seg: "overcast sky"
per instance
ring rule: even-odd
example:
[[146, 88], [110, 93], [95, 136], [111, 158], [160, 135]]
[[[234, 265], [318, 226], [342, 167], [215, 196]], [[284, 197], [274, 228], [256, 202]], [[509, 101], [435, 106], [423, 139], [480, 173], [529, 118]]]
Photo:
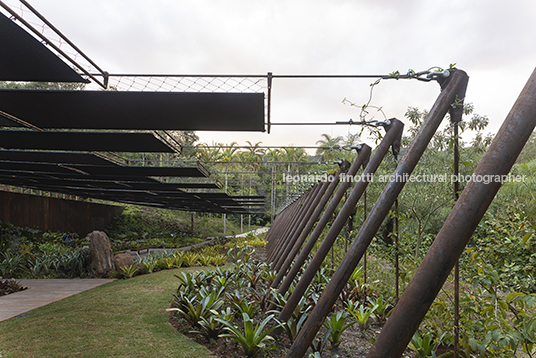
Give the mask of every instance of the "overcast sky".
[[[111, 73], [237, 74], [387, 74], [396, 70], [406, 74], [408, 69], [424, 70], [433, 66], [448, 67], [452, 62], [467, 72], [470, 78], [466, 101], [474, 102], [475, 112], [490, 117], [489, 132], [496, 132], [535, 66], [536, 50], [536, 2], [524, 0], [427, 1], [423, 0], [300, 1], [230, 0], [29, 0], [29, 2], [87, 54], [103, 69]], [[341, 103], [345, 97], [360, 106], [368, 101], [371, 79], [315, 79], [311, 80], [277, 79], [273, 83], [272, 122], [333, 122], [359, 118], [359, 109]], [[322, 133], [344, 136], [359, 130], [356, 126], [311, 127], [273, 127], [271, 133], [228, 133], [198, 132], [203, 142], [237, 142], [242, 145], [247, 140], [265, 145], [314, 145]], [[439, 92], [437, 83], [388, 80], [376, 87], [372, 104], [382, 107], [387, 116], [402, 119], [408, 106], [430, 109]], [[7, 0], [8, 4], [17, 4], [16, 0]]]

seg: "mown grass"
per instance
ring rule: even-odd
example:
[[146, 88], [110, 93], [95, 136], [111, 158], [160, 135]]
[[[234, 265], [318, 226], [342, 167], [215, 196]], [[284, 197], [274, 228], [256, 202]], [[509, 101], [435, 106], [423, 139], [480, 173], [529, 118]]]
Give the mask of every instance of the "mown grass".
[[168, 322], [168, 313], [164, 310], [169, 307], [172, 296], [178, 286], [178, 280], [173, 276], [181, 271], [195, 271], [201, 269], [197, 267], [162, 271], [125, 280], [118, 280], [81, 293], [29, 312], [23, 317], [16, 317], [0, 323], [0, 357], [93, 357], [163, 357], [206, 358], [213, 357], [207, 349], [178, 333]]

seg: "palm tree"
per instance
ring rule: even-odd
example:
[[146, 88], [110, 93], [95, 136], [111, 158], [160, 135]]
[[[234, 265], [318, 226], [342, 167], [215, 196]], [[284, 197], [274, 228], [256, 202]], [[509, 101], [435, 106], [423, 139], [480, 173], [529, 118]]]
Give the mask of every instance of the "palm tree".
[[250, 170], [256, 169], [260, 169], [260, 163], [265, 153], [265, 150], [259, 147], [262, 142], [258, 142], [254, 144], [248, 141], [245, 141], [248, 145], [247, 151], [240, 153], [241, 160], [246, 162], [250, 162]]
[[197, 159], [202, 162], [210, 162], [217, 161], [221, 160], [222, 154], [222, 148], [220, 147], [224, 146], [220, 143], [216, 143], [216, 148], [211, 147], [206, 144], [204, 143], [198, 146]]
[[299, 162], [307, 162], [307, 155], [306, 151], [302, 148], [288, 147], [284, 147], [281, 153], [281, 160], [287, 162], [291, 162], [293, 163], [288, 163], [287, 168], [288, 173], [299, 173], [300, 166]]
[[222, 153], [221, 160], [226, 161], [228, 162], [233, 160], [236, 159], [236, 153], [238, 149], [238, 148], [234, 147], [238, 145], [238, 143], [236, 142], [232, 142], [224, 149]]
[[335, 154], [336, 152], [333, 151], [333, 147], [340, 147], [343, 142], [342, 136], [333, 137], [328, 134], [321, 134], [322, 139], [319, 140], [315, 143], [319, 145], [324, 148], [318, 148], [315, 153], [322, 156], [322, 160], [327, 161], [337, 159], [340, 157], [339, 153]]

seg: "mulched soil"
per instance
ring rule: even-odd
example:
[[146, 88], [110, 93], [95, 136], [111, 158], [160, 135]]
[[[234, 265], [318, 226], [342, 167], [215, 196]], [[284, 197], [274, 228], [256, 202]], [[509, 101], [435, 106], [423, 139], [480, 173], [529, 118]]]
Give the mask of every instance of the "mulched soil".
[[[358, 328], [350, 328], [343, 333], [343, 341], [338, 348], [333, 349], [328, 345], [321, 355], [322, 358], [330, 358], [338, 356], [340, 358], [365, 358], [372, 344], [370, 338], [379, 333], [380, 327], [372, 326], [363, 338]], [[221, 338], [216, 341], [208, 341], [200, 335], [189, 333], [187, 323], [176, 314], [171, 313], [170, 316], [170, 323], [180, 332], [199, 344], [203, 345], [209, 349], [215, 357], [224, 358], [241, 358], [245, 356], [240, 345], [228, 338]], [[258, 354], [257, 358], [269, 357], [274, 358], [285, 358], [288, 350], [291, 346], [291, 343], [287, 336], [283, 333], [275, 338], [275, 340], [269, 349], [265, 349]]]
[[[360, 330], [356, 325], [346, 330], [342, 335], [342, 343], [336, 348], [331, 348], [329, 341], [321, 356], [323, 358], [365, 358], [372, 345], [371, 340], [381, 332], [381, 325], [373, 324], [363, 336]], [[234, 341], [228, 338], [220, 338], [216, 341], [207, 341], [202, 335], [189, 333], [189, 327], [187, 322], [178, 316], [180, 315], [175, 312], [170, 312], [170, 322], [176, 330], [198, 343], [208, 348], [216, 357], [223, 358], [241, 358], [245, 357], [241, 346]], [[283, 331], [277, 336], [271, 335], [276, 339], [266, 344], [271, 346], [260, 351], [256, 358], [262, 358], [266, 357], [275, 358], [285, 358], [287, 352], [291, 346], [291, 342]], [[262, 262], [266, 262], [266, 253], [264, 248], [256, 248], [253, 258]], [[323, 335], [326, 329], [322, 328], [319, 337]], [[408, 353], [407, 357], [411, 357], [414, 355]], [[306, 357], [313, 351], [309, 350]]]

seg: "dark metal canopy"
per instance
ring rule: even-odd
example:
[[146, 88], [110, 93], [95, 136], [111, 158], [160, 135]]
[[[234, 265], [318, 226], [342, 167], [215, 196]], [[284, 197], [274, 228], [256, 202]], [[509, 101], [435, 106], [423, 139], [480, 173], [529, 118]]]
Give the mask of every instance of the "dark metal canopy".
[[[222, 188], [218, 183], [192, 180], [185, 182], [163, 182], [155, 178], [205, 178], [211, 174], [199, 164], [195, 167], [155, 167], [129, 166], [128, 160], [90, 152], [176, 152], [176, 143], [169, 142], [163, 137], [158, 139], [151, 133], [107, 132], [103, 130], [152, 130], [264, 131], [265, 109], [264, 93], [192, 92], [71, 91], [0, 89], [0, 127], [25, 127], [33, 130], [0, 130], [0, 184], [11, 185], [30, 189], [133, 204], [192, 211], [226, 213], [249, 213], [263, 211], [264, 197], [235, 197], [211, 190]], [[0, 81], [78, 82], [89, 83], [61, 59], [69, 61], [95, 82], [106, 88], [109, 76], [99, 68], [34, 9], [23, 1], [29, 9], [99, 71], [105, 79], [102, 83], [21, 17], [0, 2], [1, 6], [13, 15], [13, 20], [0, 13]], [[29, 29], [43, 41], [38, 40], [24, 30]], [[72, 131], [85, 128], [99, 132]], [[24, 28], [14, 22], [24, 23]], [[47, 129], [62, 129], [53, 132]]]
[[123, 166], [91, 153], [78, 152], [0, 150], [0, 184], [13, 185], [37, 190], [57, 192], [84, 197], [135, 204], [202, 212], [207, 211], [221, 213], [248, 213], [261, 211], [264, 205], [264, 198], [256, 196], [233, 197], [221, 192], [189, 192], [181, 189], [211, 190], [219, 188], [217, 183], [191, 182], [182, 183], [162, 182], [150, 177], [205, 177], [210, 174], [203, 167], [145, 167]]
[[92, 153], [82, 152], [66, 152], [46, 151], [0, 150], [0, 161], [27, 162], [36, 162], [60, 164], [75, 164], [98, 165], [114, 165], [114, 163]]
[[224, 193], [191, 193], [182, 191], [176, 187], [174, 191], [140, 190], [125, 188], [110, 188], [83, 186], [72, 186], [68, 183], [64, 183], [60, 185], [49, 184], [35, 179], [23, 180], [19, 178], [6, 178], [3, 174], [0, 178], [0, 182], [9, 185], [15, 185], [38, 190], [57, 192], [66, 194], [112, 201], [142, 205], [193, 211], [225, 213], [247, 213], [257, 211], [261, 211], [263, 204], [251, 205], [249, 209], [246, 209], [243, 204], [233, 200], [231, 197]]
[[1, 13], [0, 14], [0, 80], [5, 81], [29, 81], [52, 82], [80, 82], [89, 83], [89, 81], [84, 79], [44, 45], [11, 20]]
[[44, 131], [22, 130], [0, 130], [0, 148], [13, 149], [63, 150], [76, 151], [100, 151], [123, 152], [174, 152], [173, 148], [168, 145], [157, 138], [151, 133], [135, 132], [137, 133], [117, 132], [91, 132], [69, 131]]
[[131, 189], [143, 191], [156, 191], [160, 192], [167, 191], [171, 191], [179, 189], [220, 189], [216, 183], [163, 183], [151, 178], [140, 178], [135, 181], [115, 180], [111, 179], [105, 180], [101, 180], [82, 178], [71, 178], [62, 176], [54, 177], [43, 175], [39, 175], [10, 171], [10, 172], [2, 170], [0, 173], [0, 181], [6, 182], [10, 181], [14, 186], [16, 181], [25, 182], [49, 186], [89, 187], [108, 189]]
[[71, 165], [71, 167], [82, 171], [91, 175], [110, 176], [119, 178], [123, 176], [145, 176], [168, 177], [205, 177], [206, 175], [196, 167], [153, 167], [117, 166], [104, 166], [80, 165], [74, 164], [76, 165]]
[[18, 90], [2, 89], [0, 93], [0, 110], [10, 115], [40, 128], [148, 130], [194, 130], [217, 131], [264, 131], [264, 93], [258, 93], [136, 92], [102, 91], [63, 91], [41, 90]]
[[171, 177], [205, 177], [210, 174], [200, 167], [155, 167], [133, 166], [121, 166], [109, 160], [92, 153], [80, 152], [29, 151], [11, 150], [0, 150], [0, 167], [4, 169], [13, 170], [46, 172], [53, 173], [57, 172], [64, 173], [77, 173], [89, 175], [123, 177], [121, 176], [146, 177], [152, 176]]

